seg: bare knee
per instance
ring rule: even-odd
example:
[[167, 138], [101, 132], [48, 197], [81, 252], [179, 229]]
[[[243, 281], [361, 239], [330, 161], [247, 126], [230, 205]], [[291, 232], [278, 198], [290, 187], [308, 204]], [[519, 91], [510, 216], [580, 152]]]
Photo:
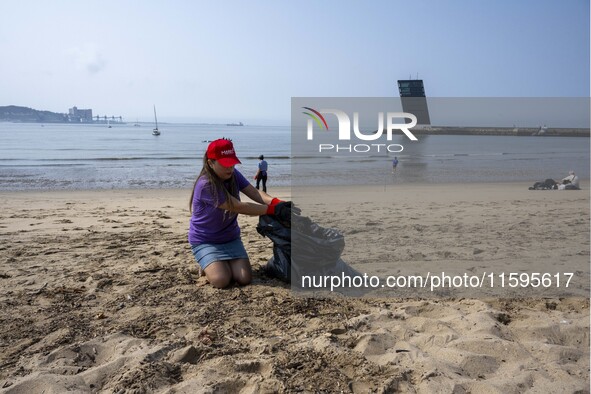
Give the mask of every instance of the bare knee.
[[232, 278], [228, 276], [217, 276], [211, 275], [211, 276], [206, 274], [206, 276], [208, 280], [213, 287], [219, 288], [223, 288], [227, 287], [230, 283]]
[[225, 288], [231, 283], [232, 279], [232, 272], [230, 268], [226, 262], [218, 261], [220, 262], [215, 262], [206, 267], [204, 271], [207, 279], [211, 285], [217, 288]]
[[239, 259], [233, 260], [230, 264], [231, 272], [232, 270], [232, 275], [237, 284], [242, 286], [250, 284], [252, 280], [252, 271], [250, 263], [248, 259]]
[[252, 275], [249, 273], [241, 276], [235, 277], [236, 283], [241, 286], [247, 285], [251, 283], [252, 279]]

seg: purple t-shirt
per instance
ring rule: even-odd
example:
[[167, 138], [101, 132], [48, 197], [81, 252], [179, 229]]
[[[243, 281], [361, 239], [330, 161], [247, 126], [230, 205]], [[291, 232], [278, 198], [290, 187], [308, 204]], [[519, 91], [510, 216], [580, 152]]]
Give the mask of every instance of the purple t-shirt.
[[[217, 207], [227, 201], [224, 194], [221, 189], [217, 198], [213, 195], [213, 191], [209, 181], [206, 176], [201, 176], [198, 180], [195, 186], [192, 204], [192, 213], [188, 236], [189, 243], [193, 245], [205, 243], [226, 243], [234, 240], [240, 237], [240, 229], [237, 222], [237, 214], [232, 212], [226, 211]], [[240, 172], [235, 169], [234, 173], [239, 191], [251, 184]], [[230, 190], [230, 180], [224, 182], [225, 189]], [[240, 200], [239, 193], [236, 193], [235, 197]]]

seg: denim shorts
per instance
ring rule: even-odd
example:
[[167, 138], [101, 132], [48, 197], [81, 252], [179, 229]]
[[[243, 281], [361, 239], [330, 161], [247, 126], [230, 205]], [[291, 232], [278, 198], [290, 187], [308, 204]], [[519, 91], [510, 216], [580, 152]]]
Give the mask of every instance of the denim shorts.
[[223, 244], [206, 243], [195, 245], [191, 245], [192, 252], [197, 262], [203, 270], [212, 263], [216, 261], [222, 261], [243, 258], [247, 259], [248, 255], [240, 238]]

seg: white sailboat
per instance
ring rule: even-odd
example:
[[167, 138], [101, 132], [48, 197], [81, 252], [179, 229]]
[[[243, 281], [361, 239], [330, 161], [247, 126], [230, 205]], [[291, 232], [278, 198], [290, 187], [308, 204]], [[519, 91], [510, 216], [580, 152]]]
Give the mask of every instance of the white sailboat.
[[158, 124], [157, 119], [155, 105], [154, 106], [154, 111], [155, 123], [155, 127], [152, 132], [152, 135], [157, 136], [159, 136], [161, 134], [158, 128]]

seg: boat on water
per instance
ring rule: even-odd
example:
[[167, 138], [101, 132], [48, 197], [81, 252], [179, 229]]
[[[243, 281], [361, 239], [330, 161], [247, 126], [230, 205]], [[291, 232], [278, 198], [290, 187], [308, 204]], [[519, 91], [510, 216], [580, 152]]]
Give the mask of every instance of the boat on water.
[[157, 136], [158, 136], [162, 133], [159, 130], [158, 125], [156, 111], [155, 104], [154, 107], [154, 111], [155, 123], [155, 127], [152, 132], [152, 135]]
[[231, 123], [225, 124], [228, 126], [243, 126], [245, 125], [241, 122], [237, 123]]

